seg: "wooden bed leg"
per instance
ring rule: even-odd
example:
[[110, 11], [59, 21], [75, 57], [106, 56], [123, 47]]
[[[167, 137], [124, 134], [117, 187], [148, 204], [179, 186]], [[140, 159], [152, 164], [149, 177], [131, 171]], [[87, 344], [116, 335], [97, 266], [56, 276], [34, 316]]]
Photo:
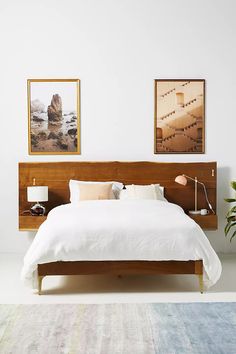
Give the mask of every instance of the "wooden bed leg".
[[45, 276], [38, 276], [38, 295], [41, 295], [42, 293], [42, 281], [44, 277]]
[[199, 279], [199, 288], [202, 295], [204, 291], [204, 290], [203, 275], [204, 274], [200, 274], [198, 275]]

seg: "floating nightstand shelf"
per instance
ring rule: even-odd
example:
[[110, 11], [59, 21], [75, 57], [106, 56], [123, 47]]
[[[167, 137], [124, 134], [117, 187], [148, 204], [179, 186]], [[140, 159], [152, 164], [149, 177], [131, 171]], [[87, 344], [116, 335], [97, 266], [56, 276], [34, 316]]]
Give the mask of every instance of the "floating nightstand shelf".
[[218, 218], [216, 214], [200, 215], [202, 214], [188, 214], [190, 218], [191, 217], [203, 230], [217, 230], [218, 226]]
[[24, 215], [20, 215], [19, 218], [19, 230], [22, 231], [37, 231], [40, 225], [46, 220], [47, 216], [38, 216]]

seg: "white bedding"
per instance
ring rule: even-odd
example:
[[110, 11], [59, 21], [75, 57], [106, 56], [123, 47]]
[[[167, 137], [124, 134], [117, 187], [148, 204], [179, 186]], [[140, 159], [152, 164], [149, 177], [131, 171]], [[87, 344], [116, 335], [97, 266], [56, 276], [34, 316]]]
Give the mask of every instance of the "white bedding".
[[70, 204], [62, 205], [51, 210], [46, 220], [40, 227], [24, 259], [24, 265], [22, 271], [22, 278], [30, 287], [36, 288], [37, 264], [59, 261], [100, 260], [195, 260], [202, 259], [204, 266], [204, 281], [207, 288], [217, 282], [221, 273], [221, 263], [201, 228], [185, 214], [181, 207], [167, 202], [156, 200], [134, 200], [130, 201], [114, 200], [98, 200], [94, 201], [83, 201], [76, 204]]

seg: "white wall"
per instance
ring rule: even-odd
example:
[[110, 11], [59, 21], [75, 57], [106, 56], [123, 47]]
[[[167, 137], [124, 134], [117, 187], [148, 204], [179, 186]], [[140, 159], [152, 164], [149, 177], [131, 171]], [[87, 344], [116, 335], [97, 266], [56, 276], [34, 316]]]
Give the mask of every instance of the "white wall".
[[[230, 194], [229, 181], [236, 178], [235, 153], [235, 131], [236, 53], [235, 46], [236, 24], [235, 18], [236, 2], [227, 0], [178, 0], [29, 0], [0, 0], [0, 21], [1, 51], [0, 74], [1, 129], [0, 148], [1, 159], [0, 190], [1, 196], [0, 251], [11, 252], [21, 252], [26, 250], [32, 239], [32, 234], [17, 231], [17, 162], [22, 161], [98, 160], [200, 161], [217, 160], [219, 165], [218, 184], [218, 208], [220, 220], [219, 232], [209, 232], [208, 236], [216, 250], [225, 252], [236, 250], [236, 239], [231, 245], [223, 235], [224, 215], [227, 207], [222, 198]], [[26, 78], [77, 78], [81, 80], [82, 156], [27, 156], [27, 101]], [[206, 155], [165, 155], [159, 156], [153, 154], [153, 101], [154, 78], [205, 78], [207, 87], [206, 96]]]

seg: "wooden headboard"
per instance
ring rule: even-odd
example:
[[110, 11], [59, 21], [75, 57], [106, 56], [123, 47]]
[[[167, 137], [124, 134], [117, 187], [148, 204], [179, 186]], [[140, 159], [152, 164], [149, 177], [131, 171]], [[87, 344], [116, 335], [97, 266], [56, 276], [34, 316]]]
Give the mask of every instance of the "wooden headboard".
[[[194, 208], [194, 183], [188, 183], [185, 187], [174, 182], [176, 175], [185, 174], [194, 177], [205, 183], [208, 192], [209, 198], [214, 210], [216, 210], [216, 189], [217, 167], [216, 162], [171, 163], [155, 162], [123, 162], [114, 161], [110, 162], [25, 162], [19, 163], [19, 216], [24, 210], [29, 209], [29, 204], [27, 201], [27, 186], [33, 185], [33, 178], [36, 178], [36, 185], [47, 185], [49, 188], [49, 200], [46, 204], [47, 210], [51, 210], [52, 208], [61, 204], [69, 202], [69, 190], [68, 183], [70, 179], [98, 181], [120, 181], [126, 184], [146, 184], [159, 183], [165, 187], [165, 195], [168, 201], [178, 204], [186, 211]], [[202, 188], [198, 188], [198, 208], [208, 208]]]

